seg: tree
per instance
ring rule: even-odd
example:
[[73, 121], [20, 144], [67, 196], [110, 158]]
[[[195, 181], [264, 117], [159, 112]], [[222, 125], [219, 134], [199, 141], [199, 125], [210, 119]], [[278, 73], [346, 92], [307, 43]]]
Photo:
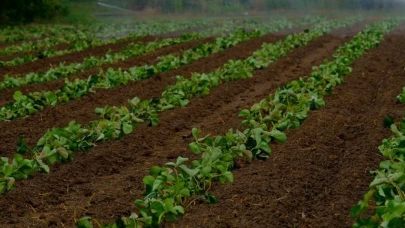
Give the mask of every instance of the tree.
[[60, 4], [59, 0], [0, 0], [0, 23], [4, 24], [7, 23], [15, 24], [18, 23], [26, 23], [31, 22], [36, 19], [50, 19], [58, 15], [67, 13], [67, 10]]

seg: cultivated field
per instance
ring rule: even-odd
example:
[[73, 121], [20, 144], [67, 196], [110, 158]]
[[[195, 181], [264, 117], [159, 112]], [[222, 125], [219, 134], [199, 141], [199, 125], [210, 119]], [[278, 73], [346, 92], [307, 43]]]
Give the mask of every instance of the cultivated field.
[[0, 34], [0, 227], [97, 227], [109, 224], [118, 227], [405, 227], [405, 119], [402, 123], [405, 107], [405, 21], [401, 18], [352, 16], [335, 18], [321, 16], [253, 18], [157, 21], [103, 25], [55, 26], [36, 25], [2, 28]]

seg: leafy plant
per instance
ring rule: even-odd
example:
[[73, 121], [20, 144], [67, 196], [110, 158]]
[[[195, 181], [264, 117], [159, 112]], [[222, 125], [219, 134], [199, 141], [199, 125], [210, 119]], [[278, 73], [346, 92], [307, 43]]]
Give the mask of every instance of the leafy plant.
[[[210, 202], [215, 202], [216, 198], [208, 193], [214, 180], [222, 183], [233, 182], [232, 168], [236, 159], [245, 158], [249, 163], [254, 158], [265, 158], [271, 154], [270, 143], [274, 141], [284, 142], [286, 137], [283, 131], [290, 128], [298, 127], [307, 116], [310, 109], [316, 109], [324, 105], [323, 96], [329, 93], [338, 83], [342, 83], [342, 78], [350, 73], [349, 66], [366, 51], [379, 43], [374, 41], [383, 39], [382, 34], [389, 32], [399, 21], [385, 21], [370, 26], [357, 35], [348, 43], [338, 48], [333, 61], [325, 63], [314, 69], [310, 77], [291, 82], [273, 94], [254, 105], [248, 110], [242, 110], [239, 115], [246, 119], [242, 122], [245, 128], [244, 132], [230, 129], [225, 136], [208, 136], [200, 138], [198, 129], [192, 128], [192, 134], [196, 141], [189, 144], [191, 152], [202, 155], [200, 159], [190, 161], [186, 158], [180, 157], [174, 162], [170, 162], [161, 167], [152, 167], [149, 175], [144, 177], [143, 181], [146, 188], [143, 199], [136, 200], [134, 204], [140, 208], [140, 215], [134, 214], [130, 217], [133, 222], [125, 227], [157, 227], [163, 222], [163, 218], [172, 221], [179, 215], [183, 214], [184, 205], [189, 201], [198, 198], [204, 199]], [[395, 185], [384, 191], [371, 190], [365, 197], [366, 202], [370, 199], [371, 195], [377, 193], [391, 197], [396, 191], [400, 193], [400, 197], [394, 197], [395, 201], [391, 201], [381, 210], [390, 221], [384, 227], [401, 227], [404, 223], [397, 217], [405, 212], [404, 205], [397, 200], [404, 197], [400, 185]], [[395, 181], [404, 180], [405, 174], [394, 173], [375, 180], [371, 185], [390, 184]], [[358, 226], [376, 227], [371, 218]], [[401, 140], [405, 140], [405, 136], [395, 127], [391, 128]], [[355, 212], [362, 212], [367, 204], [362, 202]], [[119, 221], [125, 221], [129, 219], [124, 217], [114, 224], [123, 224]], [[383, 163], [382, 167], [387, 167], [392, 164]], [[405, 165], [401, 165], [401, 171], [405, 170]], [[178, 207], [177, 211], [171, 212], [174, 207]], [[169, 202], [169, 206], [165, 208], [165, 202]], [[387, 175], [384, 171], [380, 175]], [[180, 194], [181, 191], [188, 194]], [[403, 124], [405, 129], [405, 118]]]

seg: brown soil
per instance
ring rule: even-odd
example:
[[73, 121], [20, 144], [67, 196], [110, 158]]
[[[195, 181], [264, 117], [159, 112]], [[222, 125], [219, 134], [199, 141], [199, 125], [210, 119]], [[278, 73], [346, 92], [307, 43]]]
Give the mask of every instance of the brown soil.
[[287, 143], [283, 145], [273, 145], [273, 154], [268, 161], [256, 161], [250, 165], [234, 171], [235, 183], [214, 187], [213, 193], [221, 201], [215, 205], [202, 204], [191, 208], [185, 217], [176, 223], [174, 227], [324, 227], [350, 227], [354, 220], [348, 216], [350, 210], [362, 197], [372, 179], [368, 172], [377, 168], [379, 163], [383, 159], [377, 148], [383, 139], [391, 135], [390, 131], [382, 127], [382, 120], [388, 115], [394, 116], [397, 121], [403, 116], [404, 106], [396, 102], [395, 96], [401, 92], [404, 85], [405, 72], [402, 70], [405, 65], [405, 37], [390, 35], [380, 46], [366, 54], [354, 64], [354, 73], [348, 77], [343, 85], [337, 87], [333, 95], [326, 98], [326, 107], [311, 113], [301, 128], [289, 131]]
[[153, 41], [160, 38], [150, 36], [146, 36], [138, 39], [131, 39], [120, 42], [113, 44], [109, 44], [95, 47], [87, 49], [82, 51], [76, 52], [71, 53], [66, 55], [49, 58], [44, 59], [40, 59], [36, 61], [27, 63], [21, 65], [15, 66], [0, 67], [0, 81], [5, 74], [16, 75], [22, 75], [26, 74], [30, 72], [38, 72], [41, 70], [45, 70], [49, 68], [49, 66], [58, 65], [62, 62], [70, 63], [75, 62], [80, 62], [86, 57], [93, 56], [97, 57], [102, 56], [110, 50], [113, 52], [117, 52], [124, 49], [128, 44], [136, 42], [148, 42]]
[[[213, 192], [219, 199], [219, 204], [209, 205], [199, 202], [186, 210], [187, 214], [175, 224], [167, 223], [167, 227], [293, 227], [348, 227], [353, 222], [347, 215], [350, 207], [360, 200], [371, 180], [367, 170], [375, 169], [381, 159], [376, 148], [384, 137], [390, 135], [389, 131], [381, 127], [382, 120], [388, 113], [398, 119], [402, 114], [403, 106], [396, 103], [395, 96], [402, 91], [405, 60], [405, 37], [391, 35], [377, 48], [371, 51], [355, 63], [353, 74], [348, 77], [343, 85], [337, 87], [334, 94], [327, 98], [327, 107], [313, 112], [301, 128], [289, 131], [285, 145], [273, 144], [273, 154], [268, 161], [254, 161], [252, 165], [243, 166], [234, 172], [235, 184], [213, 185]], [[204, 133], [223, 134], [230, 128], [238, 127], [240, 120], [237, 116], [239, 110], [249, 107], [285, 83], [309, 74], [312, 66], [319, 65], [326, 58], [330, 58], [338, 46], [351, 38], [326, 35], [293, 52], [263, 70], [256, 71], [253, 78], [224, 84], [212, 90], [210, 95], [193, 99], [189, 106], [162, 113], [160, 117], [161, 124], [156, 127], [141, 126], [123, 140], [101, 144], [87, 153], [75, 154], [75, 162], [53, 166], [50, 174], [38, 174], [27, 180], [18, 182], [15, 190], [0, 197], [0, 217], [4, 227], [73, 227], [74, 220], [85, 215], [93, 216], [103, 222], [112, 222], [116, 216], [127, 215], [134, 210], [132, 203], [134, 199], [141, 197], [143, 191], [142, 178], [152, 165], [160, 165], [181, 156], [191, 157], [187, 145], [191, 141], [190, 131], [193, 126], [200, 127]], [[46, 128], [53, 126], [64, 126], [68, 121], [75, 119], [83, 123], [95, 118], [93, 108], [110, 104], [118, 105], [135, 96], [146, 98], [158, 95], [165, 86], [175, 82], [174, 76], [178, 74], [189, 76], [191, 72], [208, 72], [220, 66], [229, 59], [244, 58], [260, 47], [262, 42], [273, 42], [281, 37], [270, 35], [245, 42], [224, 52], [209, 57], [171, 72], [160, 74], [150, 79], [111, 90], [99, 91], [95, 94], [56, 108], [48, 108], [43, 112], [27, 118], [0, 124], [0, 129], [10, 129], [0, 133], [3, 142], [0, 151], [8, 156], [15, 150], [15, 141], [18, 134], [25, 133], [31, 145], [42, 135]]]

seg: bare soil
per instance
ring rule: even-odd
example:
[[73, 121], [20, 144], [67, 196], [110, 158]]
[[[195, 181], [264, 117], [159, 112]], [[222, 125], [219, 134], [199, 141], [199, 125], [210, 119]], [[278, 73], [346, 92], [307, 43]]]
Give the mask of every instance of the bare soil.
[[[382, 139], [392, 134], [382, 127], [382, 119], [389, 114], [398, 120], [403, 114], [404, 106], [396, 102], [395, 97], [405, 85], [405, 37], [392, 33], [376, 48], [362, 56], [353, 66], [354, 71], [326, 100], [326, 107], [312, 112], [301, 128], [287, 131], [288, 140], [286, 144], [272, 144], [273, 154], [267, 161], [255, 161], [249, 165], [244, 165], [234, 171], [235, 184], [213, 185], [212, 192], [220, 201], [216, 204], [210, 205], [203, 202], [197, 202], [186, 209], [186, 215], [174, 223], [166, 223], [164, 227], [350, 227], [353, 221], [348, 215], [351, 207], [361, 199], [372, 178], [367, 172], [377, 168], [382, 158], [377, 149]], [[156, 127], [141, 126], [121, 140], [100, 144], [87, 153], [76, 153], [74, 162], [54, 165], [50, 174], [39, 173], [27, 180], [17, 182], [16, 189], [0, 197], [0, 218], [4, 227], [73, 227], [75, 220], [86, 215], [92, 216], [103, 223], [113, 221], [116, 217], [129, 214], [135, 210], [132, 203], [134, 199], [142, 197], [143, 188], [142, 179], [152, 165], [161, 165], [180, 156], [193, 157], [188, 149], [191, 127], [200, 127], [204, 134], [223, 134], [230, 128], [237, 128], [242, 120], [237, 115], [240, 110], [251, 106], [290, 81], [310, 74], [312, 66], [320, 65], [324, 59], [331, 59], [337, 47], [350, 39], [354, 31], [344, 34], [323, 36], [296, 50], [263, 70], [255, 71], [253, 78], [227, 83], [213, 89], [209, 95], [192, 99], [187, 107], [174, 109], [160, 114], [160, 125]], [[263, 42], [275, 42], [284, 36], [267, 35], [243, 43], [233, 48], [172, 71], [154, 76], [150, 79], [132, 83], [112, 90], [99, 90], [94, 94], [55, 108], [51, 107], [40, 113], [23, 119], [0, 123], [2, 142], [0, 149], [1, 156], [11, 156], [16, 150], [15, 142], [19, 134], [25, 134], [29, 144], [33, 146], [49, 127], [65, 126], [73, 118], [82, 124], [97, 118], [93, 109], [107, 105], [120, 105], [135, 96], [145, 99], [160, 95], [165, 86], [175, 83], [175, 75], [190, 76], [192, 72], [209, 72], [221, 66], [228, 60], [245, 58], [260, 47]], [[144, 61], [151, 61], [148, 56]]]

